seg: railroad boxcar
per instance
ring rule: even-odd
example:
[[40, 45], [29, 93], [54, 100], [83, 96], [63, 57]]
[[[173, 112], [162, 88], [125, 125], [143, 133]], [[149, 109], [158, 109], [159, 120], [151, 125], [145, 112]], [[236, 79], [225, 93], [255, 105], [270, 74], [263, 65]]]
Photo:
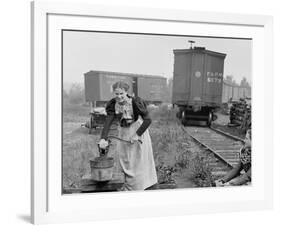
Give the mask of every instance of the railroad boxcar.
[[251, 91], [249, 87], [246, 87], [240, 86], [239, 91], [239, 97], [245, 99], [246, 98], [250, 98], [251, 96]]
[[189, 49], [174, 49], [174, 67], [173, 82], [172, 103], [179, 107], [179, 111], [177, 115], [182, 121], [183, 124], [186, 124], [188, 120], [205, 120], [209, 126], [213, 118], [213, 111], [221, 106], [222, 100], [223, 79], [224, 65], [224, 61], [226, 54], [207, 50], [202, 47], [192, 47]]
[[140, 97], [149, 104], [151, 103], [155, 104], [159, 104], [163, 101], [163, 97], [167, 88], [167, 79], [161, 76], [128, 73], [124, 73], [105, 71], [90, 71], [84, 74], [85, 98], [86, 102], [89, 102], [91, 107], [90, 112], [91, 117], [89, 122], [84, 125], [90, 129], [102, 126], [104, 121], [105, 115], [105, 110], [102, 109], [105, 105], [107, 101], [114, 97], [113, 89], [112, 85], [118, 81], [124, 81], [130, 85], [129, 94]]
[[229, 84], [225, 82], [223, 82], [222, 98], [222, 103], [228, 103], [233, 97], [233, 85]]
[[223, 84], [222, 102], [223, 103], [227, 103], [233, 101], [238, 101], [242, 98], [243, 99], [251, 98], [251, 87], [237, 86], [239, 85], [234, 84], [230, 84], [224, 81]]
[[90, 71], [84, 74], [85, 96], [86, 101], [89, 102], [103, 103], [109, 101], [113, 96], [113, 92], [112, 85], [118, 81], [124, 81], [130, 85], [129, 94], [140, 97], [149, 103], [161, 103], [167, 87], [167, 79], [161, 76], [149, 75], [136, 74], [130, 73], [124, 73], [101, 71]]

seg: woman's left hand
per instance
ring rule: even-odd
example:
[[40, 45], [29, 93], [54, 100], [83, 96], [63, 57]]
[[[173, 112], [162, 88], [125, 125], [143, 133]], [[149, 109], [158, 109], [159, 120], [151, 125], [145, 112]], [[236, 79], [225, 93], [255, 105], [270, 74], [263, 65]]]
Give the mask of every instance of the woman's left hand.
[[132, 144], [133, 143], [137, 142], [142, 143], [141, 137], [136, 134], [129, 139], [129, 140]]

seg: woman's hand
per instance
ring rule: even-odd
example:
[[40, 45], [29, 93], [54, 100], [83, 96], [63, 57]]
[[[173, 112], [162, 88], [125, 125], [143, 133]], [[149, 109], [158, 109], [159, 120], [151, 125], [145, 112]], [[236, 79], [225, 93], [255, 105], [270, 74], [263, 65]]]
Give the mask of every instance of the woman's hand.
[[225, 184], [225, 182], [221, 179], [217, 180], [215, 182], [216, 187], [223, 187]]
[[106, 139], [101, 139], [98, 144], [101, 149], [104, 149], [109, 145], [108, 141], [104, 140]]
[[132, 144], [133, 143], [137, 142], [142, 143], [141, 137], [136, 134], [132, 136], [129, 140]]

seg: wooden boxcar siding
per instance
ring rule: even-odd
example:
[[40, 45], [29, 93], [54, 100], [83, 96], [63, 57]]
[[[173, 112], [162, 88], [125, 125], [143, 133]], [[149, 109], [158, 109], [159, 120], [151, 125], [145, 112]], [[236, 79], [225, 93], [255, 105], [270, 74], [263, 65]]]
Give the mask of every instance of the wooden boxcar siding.
[[173, 82], [172, 103], [185, 105], [186, 104], [192, 105], [194, 104], [214, 106], [219, 106], [221, 103], [222, 94], [223, 78], [223, 73], [224, 57], [215, 56], [205, 53], [204, 51], [200, 52], [187, 52], [174, 52], [174, 78]]
[[222, 103], [227, 103], [230, 99], [231, 97], [232, 99], [233, 87], [231, 85], [224, 83], [223, 84], [222, 99]]
[[249, 87], [240, 87], [241, 90], [240, 91], [241, 94], [240, 97], [245, 98], [250, 98], [251, 96], [251, 88]]
[[239, 97], [240, 98], [245, 98], [246, 97], [245, 88], [239, 87], [238, 91], [239, 95], [238, 93]]
[[108, 74], [104, 73], [99, 75], [100, 77], [100, 83], [99, 85], [101, 90], [100, 91], [101, 94], [100, 101], [107, 101], [114, 97], [113, 89], [112, 85], [119, 81], [123, 81], [130, 85], [130, 89], [128, 91], [129, 94], [132, 94], [132, 77], [127, 76], [123, 76]]
[[138, 77], [137, 81], [138, 85], [138, 96], [147, 101], [162, 101], [163, 99], [164, 91], [167, 90], [166, 86], [167, 88], [166, 78], [158, 78], [142, 77]]
[[133, 94], [133, 80], [137, 79], [137, 93], [134, 94], [138, 96], [147, 101], [155, 101], [159, 102], [163, 101], [163, 94], [167, 89], [167, 79], [163, 77], [155, 76], [146, 76], [135, 74], [130, 74], [110, 72], [100, 71], [90, 71], [84, 75], [85, 95], [87, 102], [100, 101], [107, 101], [114, 97], [113, 89], [112, 85], [118, 81], [123, 81], [129, 84], [130, 88], [128, 92], [129, 94]]
[[[97, 71], [91, 71], [85, 74], [84, 75], [85, 99], [87, 102], [100, 101], [107, 101], [114, 97], [113, 92], [112, 85], [118, 81], [124, 81], [130, 85], [131, 88], [132, 86], [132, 78], [128, 76], [119, 76], [115, 74], [106, 73]], [[133, 92], [130, 88], [129, 93]]]
[[99, 82], [100, 84], [100, 78], [99, 74], [91, 71], [89, 72], [84, 74], [84, 82], [85, 94], [85, 98], [86, 102], [96, 101], [100, 100], [101, 96], [100, 91], [100, 87]]
[[251, 98], [251, 87], [250, 87], [246, 89], [246, 94], [248, 98]]
[[206, 80], [205, 71], [205, 62], [206, 64], [205, 54], [199, 53], [192, 53], [191, 56], [192, 56], [191, 63], [192, 63], [191, 68], [191, 72], [189, 75], [188, 79], [190, 80], [190, 84], [189, 86], [190, 92], [188, 100], [190, 104], [195, 103], [201, 104], [201, 103], [205, 101], [205, 99], [203, 93], [203, 89], [205, 85]]
[[231, 98], [235, 101], [239, 100], [241, 98], [251, 98], [251, 88], [249, 87], [241, 87], [232, 85], [225, 83], [223, 83], [222, 101], [224, 103], [228, 102], [230, 99]]
[[222, 102], [223, 77], [224, 65], [224, 58], [207, 54], [206, 53], [206, 57], [205, 64], [206, 64], [204, 84], [203, 101], [207, 104], [212, 104], [216, 106], [219, 106]]
[[239, 100], [240, 96], [239, 98], [239, 87], [237, 86], [233, 86], [233, 91], [232, 98], [234, 101]]
[[175, 53], [174, 62], [173, 86], [172, 97], [172, 103], [176, 103], [180, 102], [185, 103], [188, 101], [190, 93], [190, 89], [191, 59], [191, 54], [179, 53]]

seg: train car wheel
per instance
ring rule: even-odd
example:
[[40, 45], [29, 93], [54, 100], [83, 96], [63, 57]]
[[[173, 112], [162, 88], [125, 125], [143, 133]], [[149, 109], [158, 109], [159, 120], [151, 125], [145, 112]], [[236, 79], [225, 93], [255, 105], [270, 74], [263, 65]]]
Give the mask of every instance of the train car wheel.
[[183, 118], [182, 118], [181, 122], [183, 126], [187, 126], [188, 124], [188, 120]]
[[88, 129], [89, 127], [88, 134], [91, 134], [92, 128], [92, 118], [90, 118], [89, 125]]
[[218, 116], [214, 114], [212, 114], [212, 121], [213, 121], [217, 120]]
[[184, 114], [184, 109], [180, 108], [178, 109], [180, 110], [176, 113], [176, 117], [181, 120], [183, 118]]
[[207, 126], [210, 127], [212, 122], [213, 115], [212, 112], [209, 112], [207, 123]]
[[186, 115], [185, 111], [182, 111], [181, 117], [181, 121], [182, 125], [187, 126], [188, 120], [186, 117]]
[[89, 130], [88, 132], [90, 135], [93, 127], [93, 119], [94, 121], [93, 115], [90, 116], [89, 125]]

